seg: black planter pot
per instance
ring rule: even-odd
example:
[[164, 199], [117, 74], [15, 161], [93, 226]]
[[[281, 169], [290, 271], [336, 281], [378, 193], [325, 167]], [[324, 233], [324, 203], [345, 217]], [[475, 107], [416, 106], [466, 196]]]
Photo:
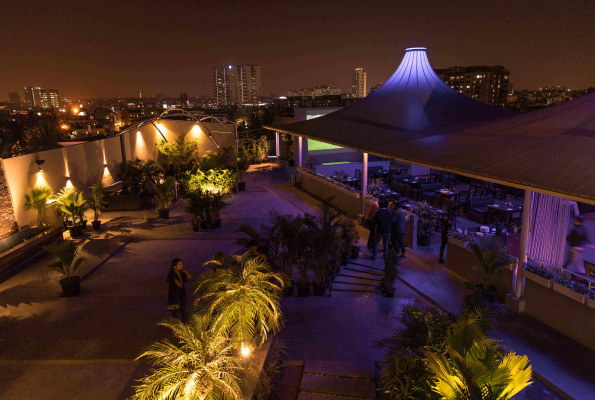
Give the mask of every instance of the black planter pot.
[[495, 302], [495, 298], [498, 292], [497, 288], [491, 285], [486, 289], [485, 289], [483, 284], [478, 284], [477, 286], [476, 284], [476, 289], [479, 295], [485, 299], [485, 300], [488, 304], [492, 304]]
[[393, 298], [395, 293], [395, 288], [391, 286], [389, 286], [385, 288], [384, 292], [384, 296], [388, 298]]
[[88, 228], [87, 227], [88, 220], [84, 220], [82, 224], [83, 228], [84, 229]]
[[73, 276], [71, 277], [62, 279], [60, 282], [62, 289], [64, 297], [74, 297], [80, 295], [80, 286], [81, 278], [77, 276]]
[[351, 259], [357, 259], [359, 257], [360, 249], [358, 246], [353, 246], [351, 250]]
[[83, 226], [85, 225], [77, 225], [75, 226], [69, 226], [68, 228], [71, 237], [78, 237], [82, 236], [85, 227]]
[[200, 224], [200, 228], [203, 229], [207, 229], [208, 227], [208, 222], [206, 221], [201, 221]]
[[343, 253], [342, 256], [341, 265], [343, 266], [347, 266], [349, 262], [350, 255], [347, 253]]
[[246, 182], [239, 182], [238, 185], [238, 191], [245, 191], [246, 187]]
[[200, 225], [197, 223], [191, 223], [192, 228], [195, 232], [199, 230]]
[[169, 217], [169, 209], [159, 209], [158, 212], [159, 218], [168, 219]]
[[289, 166], [292, 167], [295, 165], [295, 161], [293, 160], [289, 160]]
[[237, 186], [234, 185], [232, 188], [232, 193], [236, 193], [237, 191]]
[[417, 245], [420, 246], [430, 246], [431, 242], [431, 235], [429, 234], [425, 234], [427, 235], [418, 235], [417, 241]]
[[310, 292], [311, 286], [310, 282], [308, 282], [303, 286], [302, 286], [299, 284], [296, 285], [297, 289], [298, 296], [301, 297], [308, 297]]
[[215, 228], [220, 228], [222, 223], [222, 220], [221, 219], [217, 219], [214, 224]]
[[313, 285], [313, 292], [315, 296], [324, 296], [329, 285], [328, 282], [326, 282], [320, 286], [318, 285], [314, 282]]
[[92, 225], [94, 230], [100, 230], [101, 228], [101, 221], [97, 220], [98, 221], [93, 220], [95, 221], [92, 221]]
[[291, 280], [289, 280], [285, 282], [285, 286], [283, 290], [283, 293], [284, 297], [290, 297], [293, 295], [294, 289], [294, 285], [295, 287], [294, 281], [290, 279]]

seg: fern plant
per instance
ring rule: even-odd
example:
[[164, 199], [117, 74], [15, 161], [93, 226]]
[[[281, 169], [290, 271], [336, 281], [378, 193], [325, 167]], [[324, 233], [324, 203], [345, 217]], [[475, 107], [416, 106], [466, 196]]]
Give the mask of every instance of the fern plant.
[[243, 368], [237, 355], [234, 341], [222, 334], [219, 330], [212, 329], [208, 315], [193, 315], [187, 325], [176, 319], [171, 319], [159, 324], [170, 329], [177, 340], [173, 343], [165, 339], [150, 346], [139, 358], [144, 358], [149, 360], [153, 366], [151, 374], [141, 380], [141, 384], [137, 388], [133, 400], [148, 400], [159, 399], [166, 400], [195, 399], [224, 400], [222, 399], [238, 400], [243, 399], [240, 383], [243, 375]]
[[284, 320], [280, 306], [281, 290], [283, 286], [283, 281], [279, 275], [272, 272], [266, 262], [258, 258], [250, 257], [248, 252], [243, 255], [233, 255], [209, 261], [205, 264], [212, 264], [217, 268], [213, 271], [207, 272], [200, 277], [196, 291], [197, 297], [194, 308], [200, 313], [213, 315], [213, 329], [227, 331], [241, 343], [262, 342], [266, 340], [268, 333], [278, 333], [283, 326]]
[[46, 186], [36, 187], [28, 189], [25, 195], [25, 203], [24, 208], [28, 211], [37, 211], [38, 226], [44, 226], [43, 218], [47, 207], [47, 202], [51, 197], [53, 193], [52, 189]]
[[70, 240], [64, 240], [64, 241], [44, 247], [44, 248], [58, 259], [47, 267], [61, 274], [66, 278], [71, 278], [76, 270], [87, 260], [83, 257], [77, 257], [78, 247], [74, 241]]
[[172, 176], [167, 177], [163, 183], [156, 183], [155, 188], [158, 196], [156, 196], [160, 203], [160, 209], [163, 210], [168, 209], [169, 203], [173, 200], [174, 196], [172, 192], [175, 184], [175, 178]]

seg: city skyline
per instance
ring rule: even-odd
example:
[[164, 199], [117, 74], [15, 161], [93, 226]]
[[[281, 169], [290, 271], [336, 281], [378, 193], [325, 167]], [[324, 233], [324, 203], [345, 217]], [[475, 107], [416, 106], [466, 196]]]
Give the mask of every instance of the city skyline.
[[[178, 6], [164, 3], [143, 2], [143, 7], [130, 3], [123, 4], [110, 1], [94, 4], [64, 1], [57, 5], [40, 3], [34, 7], [13, 3], [5, 7], [4, 37], [12, 38], [3, 43], [2, 50], [11, 56], [0, 67], [0, 93], [8, 94], [28, 85], [57, 88], [64, 97], [78, 99], [106, 96], [134, 97], [137, 93], [177, 95], [181, 90], [192, 95], [210, 95], [212, 91], [212, 66], [223, 64], [254, 64], [262, 66], [262, 95], [283, 94], [295, 88], [324, 84], [338, 87], [348, 94], [353, 69], [360, 66], [368, 73], [368, 82], [384, 82], [394, 70], [406, 47], [421, 45], [428, 47], [428, 55], [436, 69], [459, 65], [504, 65], [511, 73], [511, 81], [517, 89], [532, 89], [548, 85], [567, 85], [574, 89], [595, 85], [591, 69], [595, 56], [584, 50], [595, 45], [595, 29], [590, 22], [594, 11], [584, 2], [566, 2], [563, 8], [552, 2], [542, 2], [538, 5], [505, 2], [494, 5], [473, 2], [450, 4], [429, 1], [427, 5], [399, 4], [380, 2], [363, 6], [356, 2], [299, 3], [261, 2], [262, 6], [220, 3]], [[356, 19], [363, 28], [351, 30], [347, 27]], [[154, 19], [161, 15], [169, 15], [156, 25]], [[39, 28], [34, 31], [27, 28], [32, 22]], [[539, 31], [540, 41], [530, 40]]]

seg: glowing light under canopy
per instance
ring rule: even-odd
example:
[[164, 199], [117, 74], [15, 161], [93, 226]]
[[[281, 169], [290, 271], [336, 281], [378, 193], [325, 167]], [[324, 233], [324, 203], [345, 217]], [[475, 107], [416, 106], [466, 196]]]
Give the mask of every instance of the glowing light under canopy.
[[421, 50], [419, 51], [423, 50], [424, 51], [428, 49], [424, 47], [412, 47], [410, 48], [406, 48], [405, 51], [412, 51]]

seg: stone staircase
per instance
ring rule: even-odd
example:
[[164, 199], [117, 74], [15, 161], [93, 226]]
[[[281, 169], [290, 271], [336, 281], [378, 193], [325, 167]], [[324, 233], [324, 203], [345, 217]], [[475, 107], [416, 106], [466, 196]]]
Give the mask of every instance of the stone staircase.
[[382, 295], [380, 288], [380, 282], [383, 276], [384, 267], [381, 259], [374, 261], [360, 257], [360, 258], [351, 261], [348, 265], [343, 267], [333, 282], [330, 289], [330, 296], [335, 297], [364, 295], [377, 294]]
[[369, 400], [375, 399], [375, 372], [373, 362], [363, 366], [357, 363], [337, 361], [307, 361], [305, 364], [299, 392], [298, 400], [337, 400], [337, 398]]

